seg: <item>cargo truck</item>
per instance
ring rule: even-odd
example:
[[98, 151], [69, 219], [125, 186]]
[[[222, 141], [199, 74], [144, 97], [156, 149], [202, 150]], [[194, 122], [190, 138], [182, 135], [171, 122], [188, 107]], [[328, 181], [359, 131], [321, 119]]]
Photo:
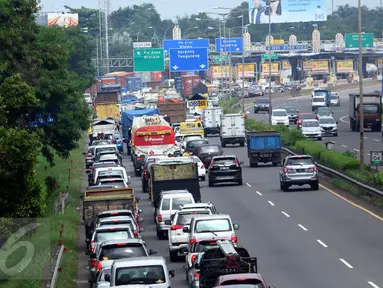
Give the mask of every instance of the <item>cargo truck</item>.
[[227, 144], [240, 144], [241, 147], [244, 147], [246, 137], [245, 132], [245, 122], [244, 115], [240, 114], [226, 114], [221, 116], [221, 121], [220, 134], [221, 146], [225, 148]]
[[117, 104], [121, 102], [121, 94], [120, 90], [115, 90], [111, 91], [106, 91], [98, 92], [96, 97], [95, 102], [96, 104], [103, 103], [115, 103]]
[[273, 165], [276, 166], [281, 163], [282, 154], [281, 145], [281, 136], [279, 132], [275, 131], [260, 131], [262, 132], [255, 131], [247, 132], [247, 143], [248, 155], [250, 167], [254, 167], [258, 166], [258, 163], [267, 163], [272, 162]]
[[153, 164], [150, 169], [150, 173], [149, 194], [154, 207], [157, 208], [159, 199], [159, 196], [162, 191], [175, 190], [182, 190], [187, 189], [193, 196], [195, 202], [201, 202], [200, 186], [199, 181], [198, 168], [196, 163], [182, 163], [176, 162], [176, 158], [174, 163], [163, 163]]
[[223, 113], [222, 109], [218, 107], [206, 107], [202, 112], [203, 121], [204, 133], [207, 138], [208, 133], [209, 134], [220, 134], [221, 120], [221, 116]]
[[96, 105], [95, 106], [96, 113], [97, 115], [97, 119], [101, 120], [109, 117], [113, 117], [115, 119], [120, 120], [120, 110], [116, 102], [106, 102], [104, 103], [100, 103]]
[[[380, 92], [372, 92], [374, 93], [363, 94], [363, 112], [364, 128], [369, 128], [373, 131], [382, 131], [382, 119], [381, 121], [382, 113], [382, 96]], [[349, 108], [350, 130], [353, 131], [360, 131], [360, 116], [359, 112], [360, 106], [360, 94], [349, 94]]]
[[123, 210], [131, 211], [132, 215], [138, 220], [138, 213], [143, 212], [137, 209], [136, 203], [136, 199], [134, 195], [134, 188], [116, 188], [114, 189], [90, 190], [86, 190], [82, 196], [83, 200], [83, 218], [85, 229], [86, 238], [86, 242], [88, 247], [90, 246], [90, 240], [92, 236], [96, 224], [96, 220], [99, 214], [105, 211], [116, 210]]

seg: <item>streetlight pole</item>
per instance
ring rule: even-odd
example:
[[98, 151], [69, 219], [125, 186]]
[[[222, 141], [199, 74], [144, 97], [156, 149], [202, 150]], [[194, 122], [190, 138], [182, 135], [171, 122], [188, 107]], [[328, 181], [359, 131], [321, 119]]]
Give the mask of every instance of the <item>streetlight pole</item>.
[[358, 0], [358, 20], [359, 54], [359, 61], [358, 65], [359, 75], [359, 89], [360, 99], [359, 110], [360, 126], [360, 169], [363, 170], [364, 168], [364, 109], [363, 105], [364, 101], [363, 96], [363, 67], [362, 46], [362, 40], [361, 36], [362, 32], [361, 5], [361, 0]]
[[186, 38], [187, 32], [188, 31], [192, 29], [197, 29], [200, 27], [196, 26], [195, 27], [191, 27], [185, 30], [185, 32], [183, 33], [185, 36]]
[[269, 115], [269, 125], [273, 124], [272, 123], [272, 110], [271, 83], [271, 9], [270, 2], [268, 3], [269, 15], [269, 21], [268, 26], [269, 24], [268, 31], [268, 45], [269, 49], [268, 54], [269, 74]]
[[[244, 93], [244, 62], [245, 64], [244, 57], [244, 48], [243, 46], [242, 53], [242, 109], [243, 115], [245, 112], [245, 103], [244, 98], [245, 100]], [[239, 16], [242, 18], [242, 38], [245, 32], [244, 25], [244, 14], [241, 15], [243, 16]]]
[[171, 26], [169, 27], [165, 30], [163, 40], [166, 40], [166, 35], [169, 29], [173, 28], [175, 26]]
[[152, 29], [153, 28], [151, 25], [150, 27], [144, 28], [138, 31], [136, 39], [137, 43], [139, 40], [139, 35], [143, 30], [148, 29]]

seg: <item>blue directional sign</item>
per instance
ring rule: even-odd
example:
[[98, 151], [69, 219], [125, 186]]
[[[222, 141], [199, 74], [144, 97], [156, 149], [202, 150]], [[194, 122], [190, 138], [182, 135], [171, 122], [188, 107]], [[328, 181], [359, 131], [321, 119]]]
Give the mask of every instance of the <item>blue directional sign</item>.
[[208, 70], [208, 48], [187, 48], [185, 49], [170, 49], [169, 56], [169, 66], [171, 72], [186, 71], [201, 71]]
[[205, 48], [209, 48], [209, 39], [185, 39], [181, 40], [164, 40], [163, 43], [164, 52], [165, 54], [169, 54], [170, 49], [175, 49], [194, 48], [198, 48], [200, 47]]
[[303, 44], [293, 45], [285, 45], [281, 44], [283, 45], [276, 45], [266, 46], [266, 51], [269, 51], [269, 47], [271, 47], [271, 51], [283, 51], [300, 50], [308, 50], [308, 45]]
[[242, 52], [243, 50], [243, 38], [216, 38], [215, 40], [216, 52]]

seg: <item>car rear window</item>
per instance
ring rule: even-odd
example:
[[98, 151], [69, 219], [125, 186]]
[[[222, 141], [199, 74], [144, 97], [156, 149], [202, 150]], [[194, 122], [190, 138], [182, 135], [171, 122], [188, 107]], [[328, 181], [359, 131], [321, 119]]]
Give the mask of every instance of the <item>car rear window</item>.
[[104, 155], [101, 155], [99, 159], [101, 161], [110, 160], [108, 161], [113, 160], [118, 160], [117, 156], [113, 154], [108, 154]]
[[304, 119], [313, 119], [314, 118], [312, 114], [301, 114], [300, 113], [299, 118]]
[[176, 136], [175, 139], [176, 142], [181, 142], [183, 137], [184, 136]]
[[198, 233], [208, 232], [210, 231], [217, 232], [232, 231], [230, 223], [228, 219], [209, 219], [207, 220], [200, 220], [196, 221], [195, 230]]
[[216, 241], [208, 242], [207, 242], [203, 241], [205, 242], [200, 242], [195, 245], [194, 250], [193, 252], [197, 253], [201, 253], [205, 252], [210, 249], [217, 248], [218, 248]]
[[99, 184], [106, 185], [112, 184], [114, 188], [125, 188], [126, 186], [126, 185], [123, 179], [119, 180], [113, 179], [101, 179]]
[[260, 280], [256, 279], [246, 279], [239, 277], [237, 278], [239, 279], [233, 279], [225, 281], [220, 284], [220, 286], [235, 285], [240, 285], [244, 284], [245, 285], [249, 285], [249, 287], [256, 288], [264, 288], [263, 284]]
[[144, 266], [138, 266], [118, 268], [116, 270], [116, 286], [128, 285], [141, 284], [148, 284], [146, 285], [155, 284], [162, 284], [166, 283], [165, 272], [163, 266], [159, 265], [154, 265], [150, 266], [146, 265]]
[[197, 212], [186, 213], [180, 214], [178, 215], [176, 224], [179, 225], [190, 225], [191, 221], [192, 218], [196, 215], [208, 215], [210, 214], [209, 211], [199, 211]]
[[198, 135], [189, 135], [191, 136], [186, 136], [184, 137], [184, 141], [188, 141], [186, 142], [194, 140], [202, 139], [202, 136]]
[[193, 203], [192, 199], [189, 197], [184, 197], [180, 198], [173, 198], [172, 201], [172, 209], [170, 210], [179, 210], [180, 205], [183, 204], [189, 204]]
[[313, 102], [325, 102], [325, 99], [323, 98], [313, 98]]
[[303, 127], [319, 127], [319, 122], [317, 121], [303, 121], [302, 126]]
[[115, 176], [123, 176], [123, 172], [120, 170], [108, 170], [104, 171], [100, 171], [99, 173], [99, 176], [106, 176], [110, 177]]
[[125, 239], [129, 239], [132, 238], [131, 235], [128, 230], [120, 231], [111, 231], [105, 230], [107, 231], [97, 231], [95, 237], [95, 241], [97, 242], [101, 242], [111, 240]]
[[[269, 100], [267, 99], [257, 99], [256, 102], [258, 104], [268, 104], [269, 102]], [[259, 90], [261, 89], [256, 89]]]
[[200, 153], [219, 153], [221, 151], [219, 146], [201, 146], [200, 149]]
[[313, 161], [311, 157], [303, 157], [301, 158], [291, 158], [287, 160], [287, 164], [285, 165], [308, 165], [313, 164]]
[[235, 163], [236, 159], [237, 158], [231, 157], [220, 158], [222, 157], [218, 158], [214, 158], [214, 164], [218, 164], [222, 165], [227, 164], [231, 164]]
[[113, 147], [106, 147], [104, 148], [97, 148], [96, 151], [97, 153], [102, 152], [106, 152], [111, 151], [109, 152], [114, 152], [117, 150]]
[[101, 249], [99, 260], [104, 260], [102, 259], [107, 258], [109, 260], [113, 260], [117, 259], [147, 256], [148, 256], [145, 250], [142, 245], [138, 246], [129, 246], [127, 247], [114, 245], [112, 246], [107, 246]]
[[170, 199], [163, 199], [162, 201], [161, 210], [165, 210], [166, 211], [170, 210]]
[[187, 143], [187, 147], [189, 148], [198, 147], [200, 146], [209, 144], [209, 142], [205, 140], [201, 140], [197, 141], [193, 140], [194, 141], [190, 141]]

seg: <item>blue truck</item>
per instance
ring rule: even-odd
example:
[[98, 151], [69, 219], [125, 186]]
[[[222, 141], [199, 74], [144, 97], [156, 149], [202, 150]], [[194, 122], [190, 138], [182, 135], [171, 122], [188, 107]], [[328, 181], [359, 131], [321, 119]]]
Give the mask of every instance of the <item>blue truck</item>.
[[275, 131], [252, 131], [247, 133], [247, 142], [248, 156], [250, 164], [250, 167], [257, 167], [259, 163], [267, 163], [272, 162], [273, 165], [276, 166], [281, 163], [282, 154], [281, 145], [281, 136], [279, 132]]

